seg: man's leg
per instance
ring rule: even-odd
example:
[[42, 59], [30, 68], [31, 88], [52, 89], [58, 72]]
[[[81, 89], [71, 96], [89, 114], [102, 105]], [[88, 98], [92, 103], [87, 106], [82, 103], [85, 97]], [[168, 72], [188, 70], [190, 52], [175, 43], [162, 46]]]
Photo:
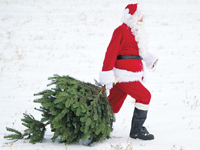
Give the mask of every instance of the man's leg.
[[125, 99], [127, 96], [127, 94], [117, 86], [119, 85], [117, 83], [110, 91], [110, 96], [109, 94], [108, 99], [110, 103], [110, 104], [112, 107], [114, 113], [118, 113], [123, 104]]
[[147, 131], [147, 130], [143, 125], [147, 117], [147, 114], [151, 97], [151, 95], [149, 91], [138, 81], [135, 82], [121, 83], [118, 84], [118, 87], [126, 93], [128, 94], [136, 100], [135, 108], [132, 120], [132, 124], [130, 133], [130, 137], [135, 139], [138, 138], [144, 140], [150, 140], [154, 139], [154, 136]]

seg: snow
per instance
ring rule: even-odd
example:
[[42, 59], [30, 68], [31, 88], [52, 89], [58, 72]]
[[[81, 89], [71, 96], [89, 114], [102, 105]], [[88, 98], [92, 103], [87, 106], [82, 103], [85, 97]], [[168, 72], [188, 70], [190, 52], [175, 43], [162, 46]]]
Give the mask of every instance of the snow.
[[104, 55], [114, 29], [121, 24], [120, 20], [125, 6], [130, 3], [134, 3], [136, 1], [128, 0], [100, 0], [96, 1], [92, 0], [28, 0], [0, 0], [0, 99], [1, 103], [0, 108], [0, 149], [5, 150], [11, 149], [14, 150], [73, 150], [78, 149], [87, 150], [91, 149], [100, 150], [155, 150], [159, 149], [166, 150], [200, 150], [200, 142], [199, 138], [200, 132], [200, 67], [199, 63], [200, 51], [200, 45], [199, 41], [200, 37], [200, 0], [171, 0], [163, 1], [153, 0], [143, 1], [146, 8], [146, 26], [149, 37], [149, 49], [159, 56], [159, 61], [155, 69], [148, 73], [148, 78], [145, 86], [151, 91], [152, 95], [151, 105], [145, 125], [151, 133], [155, 134], [155, 140], [151, 141], [145, 141], [130, 139], [129, 134], [131, 120], [134, 107], [134, 100], [130, 97], [127, 98], [121, 110], [116, 116], [116, 120], [111, 138], [100, 143], [95, 143], [90, 147], [83, 146], [75, 143], [67, 145], [56, 142], [51, 142], [52, 132], [48, 129], [45, 136], [44, 142], [33, 145], [26, 140], [20, 140], [13, 144], [4, 144], [8, 141], [2, 137], [8, 133], [5, 128], [12, 127], [23, 131], [24, 127], [20, 124], [24, 112], [33, 114], [36, 118], [40, 119], [40, 113], [33, 109], [39, 105], [32, 102], [35, 98], [33, 94], [45, 89], [49, 81], [46, 79], [54, 74], [65, 75], [69, 75], [83, 81], [94, 83], [94, 79], [98, 80], [102, 65]]

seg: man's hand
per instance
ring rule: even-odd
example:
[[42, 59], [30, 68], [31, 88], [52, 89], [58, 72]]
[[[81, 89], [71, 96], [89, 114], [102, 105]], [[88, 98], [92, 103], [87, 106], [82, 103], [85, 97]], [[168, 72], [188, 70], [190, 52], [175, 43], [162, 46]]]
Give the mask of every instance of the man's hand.
[[112, 89], [113, 86], [118, 83], [120, 79], [117, 77], [116, 76], [115, 81], [114, 83], [110, 83], [106, 84], [105, 85], [106, 90], [108, 90]]
[[113, 83], [107, 83], [109, 84], [105, 84], [105, 86], [106, 90], [110, 90], [113, 86]]

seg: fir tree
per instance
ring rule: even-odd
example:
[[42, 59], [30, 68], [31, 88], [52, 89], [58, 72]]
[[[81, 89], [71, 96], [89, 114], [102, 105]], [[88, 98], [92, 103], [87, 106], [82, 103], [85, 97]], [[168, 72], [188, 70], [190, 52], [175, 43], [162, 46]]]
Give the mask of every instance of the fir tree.
[[26, 138], [30, 139], [30, 143], [42, 142], [46, 130], [46, 126], [50, 124], [53, 134], [52, 141], [59, 137], [60, 140], [67, 143], [85, 141], [90, 139], [88, 144], [91, 144], [93, 142], [102, 141], [109, 137], [110, 133], [112, 130], [112, 125], [115, 120], [113, 112], [111, 107], [107, 99], [107, 95], [103, 86], [96, 82], [96, 84], [86, 83], [75, 79], [69, 76], [63, 76], [55, 75], [49, 78], [52, 82], [47, 86], [56, 86], [33, 95], [41, 97], [33, 101], [36, 103], [41, 103], [40, 109], [34, 108], [42, 113], [42, 117], [40, 121], [36, 120], [32, 115], [24, 114], [24, 118], [22, 119], [23, 125], [28, 128], [22, 133], [14, 129], [7, 128], [7, 130], [15, 134], [8, 135], [4, 137], [8, 139], [15, 140]]

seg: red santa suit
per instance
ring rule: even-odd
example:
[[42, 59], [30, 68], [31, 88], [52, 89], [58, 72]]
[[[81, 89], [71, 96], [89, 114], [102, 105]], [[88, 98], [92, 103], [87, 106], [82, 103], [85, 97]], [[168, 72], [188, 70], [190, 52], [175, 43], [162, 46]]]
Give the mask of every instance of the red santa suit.
[[[113, 109], [114, 113], [117, 113], [120, 109], [127, 95], [129, 95], [136, 100], [135, 107], [142, 110], [148, 110], [149, 104], [151, 97], [150, 92], [142, 85], [142, 81], [145, 77], [145, 73], [146, 68], [151, 69], [157, 60], [157, 57], [153, 55], [147, 51], [144, 31], [142, 27], [138, 21], [142, 16], [141, 12], [138, 5], [129, 5], [125, 8], [123, 19], [122, 17], [123, 24], [114, 30], [111, 40], [106, 52], [105, 57], [103, 64], [102, 70], [100, 73], [100, 83], [106, 85], [110, 90], [110, 95], [107, 97]], [[143, 58], [143, 60], [137, 59], [123, 59], [117, 60], [118, 55], [134, 55], [139, 56]], [[114, 83], [116, 76], [120, 79], [118, 83], [112, 87], [109, 88]]]

